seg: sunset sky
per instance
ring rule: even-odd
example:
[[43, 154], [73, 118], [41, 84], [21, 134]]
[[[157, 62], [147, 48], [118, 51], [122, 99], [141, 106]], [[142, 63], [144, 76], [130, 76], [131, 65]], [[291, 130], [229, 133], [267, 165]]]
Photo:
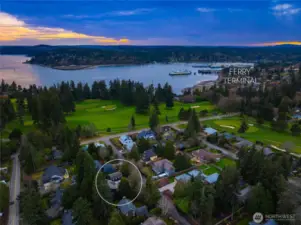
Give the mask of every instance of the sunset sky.
[[30, 1], [25, 0], [15, 1], [6, 0], [1, 3], [0, 22], [0, 45], [33, 45], [40, 44], [63, 45], [112, 45], [120, 44], [133, 45], [199, 45], [214, 46], [218, 45], [231, 46], [256, 46], [280, 44], [301, 44], [301, 1], [266, 1], [260, 0], [246, 1], [242, 0], [230, 1], [179, 1], [164, 0], [142, 1], [94, 1], [90, 0], [82, 1], [61, 1], [55, 0], [43, 2], [42, 0]]

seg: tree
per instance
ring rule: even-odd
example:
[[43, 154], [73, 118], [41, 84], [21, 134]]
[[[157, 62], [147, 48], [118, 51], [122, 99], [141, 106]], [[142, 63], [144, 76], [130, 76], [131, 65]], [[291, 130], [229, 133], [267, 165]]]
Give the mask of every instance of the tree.
[[161, 113], [159, 107], [159, 103], [157, 99], [158, 98], [154, 98], [153, 105], [154, 111], [158, 114], [156, 115], [161, 115]]
[[76, 159], [76, 174], [77, 174], [76, 178], [77, 180], [76, 184], [79, 192], [79, 196], [83, 197], [90, 200], [92, 197], [92, 189], [94, 185], [94, 180], [96, 172], [95, 166], [94, 165], [94, 161], [90, 154], [86, 152], [80, 151], [77, 156]]
[[120, 214], [118, 210], [114, 210], [111, 215], [109, 222], [109, 224], [107, 225], [126, 225], [124, 221], [124, 219], [121, 214]]
[[140, 157], [138, 150], [136, 146], [134, 146], [131, 151], [128, 155], [129, 160], [130, 159], [134, 159], [133, 160], [137, 161], [141, 158]]
[[142, 153], [147, 150], [150, 149], [151, 146], [149, 141], [146, 139], [142, 137], [141, 140], [140, 138], [137, 144], [137, 148], [138, 146], [139, 153]]
[[247, 206], [248, 212], [252, 214], [256, 212], [260, 212], [264, 214], [274, 213], [274, 205], [272, 197], [270, 192], [263, 187], [262, 184], [258, 183], [252, 190], [252, 192], [250, 197], [248, 201], [247, 202]]
[[128, 177], [130, 174], [130, 172], [129, 163], [123, 163], [121, 166], [120, 171], [124, 177]]
[[244, 132], [248, 129], [248, 125], [246, 119], [243, 117], [240, 128], [239, 128], [238, 132], [241, 133], [246, 133]]
[[191, 111], [187, 126], [184, 132], [184, 134], [186, 138], [195, 136], [196, 134], [200, 132], [201, 128], [199, 120], [197, 115], [194, 109]]
[[23, 96], [19, 96], [17, 99], [16, 103], [17, 105], [17, 115], [19, 119], [21, 125], [25, 124], [24, 123], [23, 118], [25, 114], [25, 105], [24, 98]]
[[135, 129], [136, 125], [135, 118], [133, 115], [131, 118], [130, 125], [131, 123], [131, 128], [134, 129]]
[[216, 188], [215, 203], [216, 207], [218, 207], [220, 211], [224, 212], [228, 212], [233, 208], [236, 201], [236, 194], [239, 190], [238, 188], [240, 175], [238, 171], [235, 166], [229, 166], [231, 167], [226, 167], [221, 173], [216, 184]]
[[153, 208], [158, 202], [161, 196], [159, 191], [157, 187], [154, 182], [153, 182], [151, 177], [147, 177], [144, 189], [142, 194], [143, 196], [143, 200], [144, 200], [146, 205], [150, 208]]
[[167, 141], [165, 147], [163, 154], [165, 158], [169, 160], [173, 160], [175, 156], [175, 148], [172, 142], [171, 141]]
[[151, 130], [155, 131], [157, 127], [159, 124], [159, 118], [157, 112], [154, 110], [153, 109], [150, 115], [149, 122], [149, 126], [151, 129]]
[[180, 171], [187, 169], [191, 167], [190, 159], [184, 155], [178, 154], [175, 158], [175, 160], [173, 164], [177, 172]]
[[92, 211], [91, 209], [91, 205], [88, 200], [85, 199], [81, 197], [74, 202], [72, 209], [73, 221], [75, 224], [86, 225], [90, 225], [93, 219]]
[[120, 196], [123, 197], [131, 198], [133, 197], [133, 193], [131, 187], [130, 188], [129, 182], [126, 178], [122, 178], [119, 185], [118, 190]]
[[22, 132], [20, 129], [16, 128], [15, 127], [9, 135], [9, 139], [11, 140], [15, 140], [19, 141], [21, 140]]
[[298, 123], [294, 123], [291, 128], [290, 130], [291, 130], [293, 136], [300, 136], [301, 130], [300, 125]]
[[6, 210], [9, 205], [9, 189], [7, 185], [1, 182], [0, 185], [0, 212], [4, 212], [4, 210]]
[[41, 225], [48, 224], [47, 218], [44, 209], [41, 196], [40, 195], [36, 190], [30, 188], [20, 193], [19, 197], [20, 207], [20, 212], [21, 216], [23, 219], [27, 224], [36, 225]]
[[69, 186], [66, 190], [64, 190], [62, 198], [62, 204], [65, 210], [66, 209], [71, 209], [74, 203], [78, 198], [78, 194], [77, 189], [75, 185], [73, 185]]
[[[111, 205], [107, 204], [99, 195], [95, 187], [94, 186], [93, 191], [93, 213], [94, 217], [101, 221], [104, 221], [106, 225], [107, 224], [109, 216], [110, 216], [112, 209]], [[103, 173], [99, 173], [97, 179], [96, 183], [97, 183], [98, 190], [101, 195], [106, 201], [111, 202], [113, 201], [113, 197], [110, 189], [108, 186], [107, 182], [104, 177]]]

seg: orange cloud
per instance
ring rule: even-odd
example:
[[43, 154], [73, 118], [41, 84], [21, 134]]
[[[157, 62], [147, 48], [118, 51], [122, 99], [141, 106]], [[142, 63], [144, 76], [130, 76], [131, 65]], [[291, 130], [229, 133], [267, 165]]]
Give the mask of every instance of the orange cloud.
[[9, 14], [1, 12], [0, 15], [0, 26], [1, 30], [0, 35], [0, 42], [10, 42], [14, 41], [27, 39], [34, 40], [45, 40], [43, 41], [52, 40], [57, 40], [70, 39], [77, 40], [81, 39], [90, 40], [95, 43], [118, 44], [126, 44], [130, 42], [127, 38], [117, 39], [109, 37], [88, 35], [67, 30], [61, 28], [57, 28], [41, 27], [30, 26], [23, 21]]
[[251, 44], [251, 46], [269, 46], [284, 45], [301, 45], [301, 42], [299, 41], [284, 41], [280, 42], [273, 42], [265, 43]]

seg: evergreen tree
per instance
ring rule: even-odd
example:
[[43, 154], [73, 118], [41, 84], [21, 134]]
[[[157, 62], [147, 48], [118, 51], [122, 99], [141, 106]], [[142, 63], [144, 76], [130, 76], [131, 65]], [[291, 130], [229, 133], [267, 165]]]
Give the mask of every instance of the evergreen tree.
[[239, 128], [238, 132], [241, 133], [246, 133], [244, 132], [248, 129], [248, 125], [246, 119], [243, 117], [240, 128]]
[[165, 104], [166, 102], [166, 108], [172, 108], [174, 106], [173, 99], [173, 95], [172, 90], [170, 85], [166, 91]]
[[161, 196], [160, 197], [160, 193], [157, 187], [152, 180], [152, 178], [151, 177], [147, 177], [144, 190], [143, 191], [142, 195], [146, 205], [150, 208], [151, 208], [155, 207]]
[[301, 130], [300, 125], [298, 123], [294, 123], [291, 128], [290, 130], [291, 130], [293, 136], [300, 136]]
[[159, 104], [157, 98], [154, 98], [153, 104], [154, 110], [157, 114], [157, 115], [161, 115], [160, 109], [159, 108]]
[[74, 202], [72, 209], [73, 223], [83, 225], [89, 225], [92, 223], [93, 217], [92, 211], [91, 209], [91, 205], [89, 201], [81, 197]]
[[130, 123], [131, 124], [131, 128], [134, 129], [135, 129], [136, 126], [135, 117], [132, 115]]
[[196, 114], [195, 110], [193, 109], [191, 112], [190, 117], [188, 121], [187, 127], [186, 128], [184, 132], [185, 137], [192, 137], [196, 135], [196, 134], [200, 132], [201, 128], [199, 120], [197, 115]]
[[167, 141], [165, 147], [163, 154], [165, 158], [169, 160], [173, 160], [175, 157], [175, 148], [172, 142], [171, 141]]
[[109, 225], [126, 225], [126, 222], [125, 224], [123, 216], [119, 213], [119, 211], [118, 210], [114, 210], [111, 215], [109, 222]]
[[187, 169], [191, 167], [190, 159], [188, 158], [184, 155], [178, 154], [175, 158], [175, 160], [173, 164], [177, 172], [180, 171]]
[[89, 85], [86, 83], [83, 88], [83, 98], [86, 99], [90, 99], [91, 97], [91, 91]]
[[158, 128], [159, 122], [159, 118], [157, 112], [154, 110], [152, 110], [150, 115], [149, 122], [149, 128], [150, 126], [151, 130], [156, 131], [157, 126]]
[[23, 96], [19, 96], [17, 99], [16, 104], [17, 102], [17, 116], [21, 125], [24, 125], [24, 121], [23, 118], [25, 114], [25, 104]]
[[121, 197], [132, 198], [133, 196], [134, 198], [133, 193], [128, 180], [125, 178], [121, 178], [121, 180], [118, 188], [118, 192]]

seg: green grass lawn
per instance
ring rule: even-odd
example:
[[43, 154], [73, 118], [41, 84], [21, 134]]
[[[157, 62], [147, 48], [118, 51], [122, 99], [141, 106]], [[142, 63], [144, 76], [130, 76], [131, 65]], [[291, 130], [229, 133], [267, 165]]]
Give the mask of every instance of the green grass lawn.
[[236, 224], [239, 225], [248, 225], [251, 220], [246, 218], [241, 220]]
[[[71, 115], [66, 116], [66, 119], [69, 125], [74, 128], [78, 125], [83, 125], [91, 123], [94, 123], [100, 134], [110, 134], [106, 132], [106, 128], [111, 128], [111, 133], [119, 133], [128, 131], [128, 127], [131, 118], [134, 114], [136, 125], [136, 129], [140, 129], [148, 127], [149, 117], [148, 115], [144, 115], [136, 114], [134, 106], [123, 106], [119, 101], [103, 100], [87, 100], [76, 104], [76, 112]], [[166, 109], [165, 104], [161, 104], [159, 108], [160, 108], [161, 115], [159, 116], [160, 124], [172, 123], [178, 121], [178, 114], [181, 107], [187, 109], [192, 106], [201, 106], [195, 109], [198, 112], [202, 110], [207, 109], [210, 113], [216, 109], [215, 106], [208, 102], [202, 102], [189, 104], [185, 104], [178, 102], [174, 102], [174, 107], [171, 109]], [[8, 124], [2, 134], [3, 139], [7, 137], [13, 128], [19, 128], [25, 132], [31, 130], [33, 126], [32, 121], [30, 116], [26, 116], [24, 126], [20, 125], [19, 121], [15, 120]], [[168, 121], [166, 121], [166, 116], [168, 117]]]
[[208, 176], [215, 173], [220, 173], [220, 171], [216, 168], [212, 166], [208, 165], [207, 169], [203, 169], [202, 172], [206, 175]]
[[222, 158], [220, 161], [215, 163], [215, 165], [223, 169], [227, 166], [235, 166], [236, 164], [237, 163], [233, 160], [228, 158]]
[[182, 199], [176, 199], [174, 200], [176, 205], [182, 212], [187, 213], [189, 212], [189, 200], [185, 198], [180, 198]]
[[[224, 131], [237, 134], [239, 136], [255, 143], [257, 140], [262, 142], [268, 145], [271, 144], [280, 147], [285, 142], [289, 141], [294, 143], [295, 147], [294, 152], [301, 154], [301, 138], [292, 136], [290, 132], [288, 131], [280, 133], [275, 131], [271, 129], [270, 124], [267, 122], [260, 126], [257, 125], [255, 120], [251, 118], [248, 119], [248, 124], [253, 124], [253, 126], [249, 125], [249, 129], [243, 134], [237, 132], [240, 126], [241, 122], [241, 117], [233, 117], [229, 118], [225, 118], [216, 120], [212, 120], [204, 121], [204, 124], [220, 131]], [[233, 129], [226, 127], [222, 127], [219, 125], [235, 127]]]

